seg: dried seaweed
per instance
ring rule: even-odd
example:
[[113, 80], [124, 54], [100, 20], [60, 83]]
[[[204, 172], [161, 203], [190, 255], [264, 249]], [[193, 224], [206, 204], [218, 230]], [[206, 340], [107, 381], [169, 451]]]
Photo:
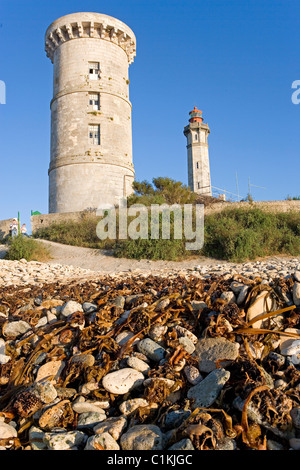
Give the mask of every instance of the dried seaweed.
[[[190, 415], [177, 427], [168, 445], [188, 436], [196, 450], [216, 450], [228, 439], [235, 442], [238, 449], [266, 449], [268, 436], [276, 429], [283, 448], [288, 448], [288, 441], [280, 437], [292, 427], [290, 410], [300, 405], [300, 369], [286, 362], [279, 364], [271, 354], [276, 348], [276, 341], [286, 338], [300, 339], [300, 334], [284, 330], [300, 327], [300, 309], [294, 305], [286, 306], [280, 292], [286, 293], [291, 291], [293, 284], [290, 279], [278, 279], [270, 286], [261, 283], [261, 278], [249, 279], [237, 275], [234, 279], [215, 275], [205, 279], [181, 276], [172, 278], [133, 276], [116, 279], [107, 276], [98, 281], [65, 284], [53, 283], [42, 287], [13, 288], [0, 288], [0, 309], [7, 317], [4, 322], [1, 317], [0, 332], [3, 336], [7, 322], [22, 320], [29, 324], [31, 331], [17, 339], [6, 338], [6, 353], [12, 358], [8, 363], [0, 365], [0, 415], [8, 424], [13, 418], [19, 429], [19, 438], [5, 441], [4, 447], [15, 449], [25, 448], [28, 443], [28, 428], [36, 421], [36, 415], [40, 412], [39, 425], [43, 430], [52, 430], [53, 426], [69, 430], [76, 428], [78, 414], [72, 410], [72, 402], [80, 397], [93, 401], [108, 399], [110, 406], [108, 417], [117, 417], [120, 404], [126, 399], [140, 397], [147, 400], [148, 406], [139, 407], [130, 416], [128, 427], [143, 423], [156, 424], [163, 428], [171, 411], [190, 411]], [[211, 407], [192, 409], [187, 393], [192, 386], [186, 378], [185, 366], [198, 367], [198, 358], [183, 347], [176, 326], [182, 327], [198, 338], [225, 338], [240, 345], [238, 357], [225, 363], [222, 357], [216, 361], [216, 368], [225, 367], [231, 376]], [[148, 360], [149, 368], [145, 385], [123, 396], [114, 395], [101, 387], [104, 375], [125, 366], [128, 358], [137, 354], [136, 341], [151, 336], [152, 328], [159, 324], [167, 328], [160, 341], [166, 351], [164, 359], [158, 363]], [[58, 394], [57, 403], [46, 406], [32, 395], [30, 387], [34, 384], [39, 367], [52, 361], [63, 361], [64, 367], [58, 380], [51, 376]], [[69, 300], [94, 303], [94, 312], [76, 312], [67, 318], [57, 316], [58, 320], [39, 327], [37, 321]], [[263, 290], [275, 299], [278, 307], [275, 311], [266, 311], [247, 322], [247, 310]], [[247, 296], [241, 305], [221, 299], [221, 294], [229, 290], [233, 281], [243, 282], [249, 289]], [[282, 315], [282, 324], [268, 323], [267, 328], [252, 328], [257, 320], [270, 320]], [[269, 387], [267, 373], [274, 381], [280, 378], [286, 382], [284, 390]], [[115, 340], [124, 331], [131, 332], [131, 337], [122, 345]], [[254, 406], [263, 421], [255, 423], [248, 413]], [[239, 411], [234, 405], [236, 397], [244, 401], [243, 411]], [[205, 302], [206, 307], [198, 310], [193, 307], [193, 301]], [[89, 389], [86, 384], [96, 385]], [[96, 449], [103, 450], [99, 444]]]

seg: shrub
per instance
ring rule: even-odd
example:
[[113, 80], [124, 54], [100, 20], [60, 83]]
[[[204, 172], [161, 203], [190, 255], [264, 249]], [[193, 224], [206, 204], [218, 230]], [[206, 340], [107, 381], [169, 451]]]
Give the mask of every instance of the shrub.
[[[178, 260], [196, 255], [200, 255], [235, 262], [242, 262], [248, 260], [254, 260], [260, 257], [279, 255], [288, 255], [295, 256], [300, 254], [300, 212], [278, 213], [269, 213], [256, 208], [246, 208], [232, 209], [230, 207], [220, 212], [205, 216], [204, 233], [204, 247], [200, 252], [185, 250], [186, 238], [174, 239], [174, 219], [171, 213], [171, 220], [170, 229], [171, 239], [167, 240], [160, 238], [156, 240], [150, 239], [100, 240], [97, 236], [96, 227], [100, 217], [88, 216], [77, 222], [70, 221], [52, 225], [39, 231], [36, 236], [41, 238], [67, 244], [95, 248], [112, 250], [115, 256], [120, 257], [140, 259], [153, 259]], [[152, 233], [149, 227], [150, 221], [148, 218], [148, 234]], [[141, 197], [148, 197], [144, 193]], [[132, 219], [128, 218], [128, 225]]]
[[8, 243], [9, 247], [4, 259], [13, 260], [19, 260], [24, 258], [28, 261], [37, 261], [44, 262], [50, 259], [50, 254], [48, 249], [41, 243], [33, 239], [18, 235], [17, 237], [10, 239]]
[[220, 213], [210, 215], [205, 218], [205, 241], [203, 251], [203, 255], [235, 262], [257, 259], [255, 258], [281, 254], [294, 256], [300, 253], [300, 213], [268, 213], [259, 209], [244, 209], [228, 209]]

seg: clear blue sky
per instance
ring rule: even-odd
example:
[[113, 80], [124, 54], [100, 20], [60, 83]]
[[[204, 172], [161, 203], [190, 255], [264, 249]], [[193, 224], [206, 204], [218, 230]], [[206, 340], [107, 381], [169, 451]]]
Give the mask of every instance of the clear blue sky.
[[210, 127], [209, 145], [212, 185], [236, 193], [236, 172], [241, 197], [248, 194], [248, 178], [253, 184], [267, 189], [251, 188], [254, 200], [278, 200], [300, 195], [300, 138], [300, 106], [292, 103], [292, 82], [300, 79], [300, 0], [118, 0], [53, 0], [49, 1], [23, 0], [0, 0], [0, 79], [6, 83], [6, 105], [0, 104], [0, 219], [12, 217], [20, 211], [22, 220], [29, 225], [31, 209], [48, 213], [48, 170], [50, 154], [50, 101], [52, 97], [52, 65], [44, 51], [44, 33], [51, 22], [66, 14], [83, 11], [100, 12], [120, 19], [131, 27], [137, 37], [137, 55], [129, 70], [130, 82], [130, 98], [132, 105], [133, 157], [137, 180], [152, 181], [152, 177], [165, 176], [187, 183], [186, 141], [182, 130], [188, 122], [188, 113], [195, 106], [202, 110], [204, 119]]

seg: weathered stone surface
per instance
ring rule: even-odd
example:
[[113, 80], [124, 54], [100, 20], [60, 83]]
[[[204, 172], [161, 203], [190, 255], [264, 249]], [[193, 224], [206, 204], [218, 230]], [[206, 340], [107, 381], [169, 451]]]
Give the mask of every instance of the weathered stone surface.
[[[274, 300], [270, 296], [269, 291], [262, 291], [256, 298], [247, 311], [247, 321], [251, 321], [256, 317], [262, 314], [276, 309], [276, 304]], [[251, 325], [254, 328], [263, 328], [264, 320], [259, 320]]]
[[77, 449], [83, 446], [88, 438], [83, 432], [75, 430], [77, 431], [66, 431], [50, 432], [46, 432], [44, 436], [44, 440], [49, 450], [68, 450]]
[[188, 398], [193, 400], [192, 410], [198, 407], [208, 407], [212, 405], [218, 396], [220, 392], [225, 384], [229, 379], [230, 373], [224, 369], [219, 368], [213, 371], [203, 379], [200, 383], [189, 389], [187, 394]]
[[195, 385], [204, 379], [200, 373], [199, 368], [198, 370], [195, 366], [189, 365], [184, 368], [184, 372], [187, 379], [190, 384]]
[[175, 330], [176, 332], [178, 337], [186, 337], [194, 344], [196, 344], [198, 340], [197, 336], [187, 329], [181, 326], [181, 325], [177, 325], [175, 326]]
[[93, 401], [95, 402], [86, 401], [80, 402], [82, 401], [77, 401], [72, 404], [72, 408], [75, 412], [79, 414], [84, 413], [91, 413], [89, 412], [101, 413], [105, 416], [105, 412], [103, 408], [101, 402]]
[[198, 301], [194, 300], [192, 301], [191, 302], [192, 307], [194, 310], [198, 310], [202, 309], [207, 308], [207, 304], [205, 302], [201, 301]]
[[35, 382], [32, 388], [33, 393], [37, 395], [42, 402], [46, 404], [51, 402], [55, 400], [57, 396], [57, 392], [55, 388], [52, 384], [52, 383], [46, 380], [45, 381], [39, 382]]
[[119, 408], [121, 413], [126, 416], [129, 415], [138, 408], [141, 407], [145, 407], [149, 405], [148, 401], [142, 398], [134, 398], [122, 402]]
[[242, 287], [237, 297], [236, 303], [238, 304], [236, 305], [241, 305], [244, 301], [246, 298], [249, 291], [249, 287], [245, 285], [245, 286]]
[[[116, 336], [116, 342], [121, 346], [131, 339], [134, 335], [131, 331], [127, 330], [125, 330], [120, 333], [120, 334]], [[135, 344], [140, 341], [137, 337], [134, 341], [134, 345]]]
[[163, 450], [163, 434], [158, 426], [149, 424], [142, 424], [133, 426], [125, 433], [121, 436], [120, 443], [122, 450]]
[[119, 395], [124, 394], [133, 389], [139, 386], [143, 383], [144, 379], [144, 375], [140, 372], [134, 369], [130, 368], [124, 368], [108, 374], [102, 379], [102, 384], [105, 389], [111, 393]]
[[217, 361], [222, 361], [221, 365], [225, 366], [229, 361], [234, 360], [238, 357], [240, 347], [238, 343], [229, 341], [225, 338], [221, 337], [214, 338], [204, 338], [199, 340], [196, 346], [195, 352], [195, 356], [199, 359], [199, 370], [202, 372], [210, 372], [215, 369], [216, 369]]
[[300, 282], [295, 282], [293, 288], [293, 300], [295, 305], [298, 306], [300, 305]]
[[158, 362], [165, 357], [165, 352], [166, 352], [164, 348], [149, 338], [145, 338], [139, 342], [137, 346], [139, 351], [144, 354], [150, 359], [156, 362]]
[[117, 417], [114, 417], [108, 418], [99, 424], [96, 425], [93, 429], [96, 435], [97, 434], [101, 434], [105, 432], [107, 432], [116, 440], [118, 440], [120, 436], [126, 427], [127, 425], [127, 420], [125, 416], [121, 416]]
[[83, 311], [87, 313], [92, 313], [98, 309], [96, 308], [98, 308], [96, 304], [89, 302], [84, 302], [82, 305]]
[[236, 302], [236, 298], [235, 294], [231, 291], [225, 291], [227, 292], [222, 292], [221, 297], [220, 295], [221, 299], [225, 300], [229, 303], [231, 303]]
[[83, 310], [82, 305], [77, 302], [70, 300], [64, 304], [61, 310], [61, 316], [63, 317], [67, 317], [72, 314], [76, 312], [83, 312]]
[[21, 320], [19, 321], [14, 321], [4, 324], [3, 329], [3, 335], [8, 338], [16, 338], [22, 335], [31, 329], [30, 325], [25, 321]]
[[106, 419], [106, 417], [105, 413], [101, 412], [87, 412], [79, 414], [77, 422], [77, 428], [78, 430], [91, 429]]
[[43, 431], [39, 428], [35, 426], [31, 426], [28, 433], [30, 443], [32, 450], [43, 450], [47, 449], [47, 444], [44, 442], [45, 432]]
[[65, 362], [63, 361], [49, 361], [38, 369], [37, 375], [35, 381], [38, 382], [44, 380], [48, 380], [52, 383], [56, 383], [65, 366]]
[[105, 432], [99, 435], [90, 436], [87, 441], [84, 450], [120, 450], [120, 447], [116, 441], [108, 432]]
[[180, 337], [178, 341], [179, 341], [179, 343], [188, 354], [193, 354], [195, 350], [195, 347], [193, 343], [189, 338], [184, 336], [185, 337]]
[[2, 421], [0, 421], [0, 439], [7, 439], [15, 437], [17, 437], [17, 430], [12, 426]]
[[194, 446], [193, 446], [192, 442], [189, 438], [185, 438], [175, 443], [167, 449], [170, 450], [180, 450], [189, 451], [195, 450]]
[[0, 338], [0, 364], [6, 364], [11, 358], [10, 356], [5, 354], [6, 342], [5, 343], [4, 339]]
[[[279, 347], [280, 349], [280, 354], [284, 356], [290, 355], [287, 353], [294, 348], [293, 347], [295, 342], [295, 341], [299, 341], [294, 337], [282, 336]], [[283, 331], [285, 331], [285, 333], [292, 333], [293, 335], [297, 334], [300, 335], [300, 329], [294, 328], [287, 328]]]
[[[102, 203], [118, 204], [121, 197], [131, 195], [134, 172], [132, 160], [131, 104], [129, 100], [129, 89], [128, 68], [135, 55], [135, 36], [131, 29], [118, 19], [100, 13], [83, 12], [66, 15], [54, 21], [46, 31], [46, 50], [53, 63], [53, 98], [51, 108], [51, 155], [49, 171], [49, 212], [74, 212], [97, 207]], [[54, 45], [51, 39], [58, 31], [66, 31]], [[91, 95], [99, 94], [98, 104], [90, 105]], [[98, 73], [90, 74], [91, 63], [99, 65]], [[92, 144], [89, 138], [90, 133], [97, 136]], [[76, 32], [83, 31], [83, 37]], [[66, 32], [69, 27], [71, 36]], [[122, 35], [124, 40], [119, 40]]]
[[147, 375], [150, 369], [150, 366], [144, 361], [134, 356], [130, 356], [127, 360], [127, 364], [128, 366], [141, 372], [145, 375]]

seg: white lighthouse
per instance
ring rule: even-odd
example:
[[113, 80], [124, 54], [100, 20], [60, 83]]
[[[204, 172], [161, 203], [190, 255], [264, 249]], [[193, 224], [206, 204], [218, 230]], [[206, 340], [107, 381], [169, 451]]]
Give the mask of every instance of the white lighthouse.
[[189, 125], [184, 127], [184, 134], [187, 138], [188, 175], [188, 184], [191, 190], [199, 194], [210, 196], [212, 195], [211, 190], [210, 165], [209, 160], [208, 143], [207, 141], [210, 130], [207, 123], [203, 123], [202, 112], [195, 107], [190, 113]]

